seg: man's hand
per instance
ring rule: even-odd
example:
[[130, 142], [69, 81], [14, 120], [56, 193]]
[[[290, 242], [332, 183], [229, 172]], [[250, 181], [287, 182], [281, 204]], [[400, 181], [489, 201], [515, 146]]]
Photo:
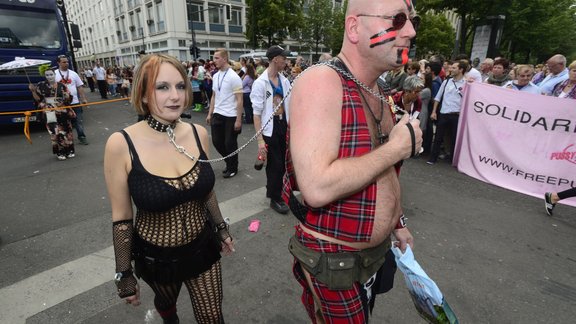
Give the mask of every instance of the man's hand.
[[258, 152], [259, 158], [263, 161], [265, 161], [267, 158], [267, 146], [264, 141], [258, 143]]
[[211, 123], [212, 115], [209, 113], [206, 118], [206, 121], [207, 125], [211, 125]]
[[235, 123], [234, 124], [234, 130], [238, 132], [239, 131], [242, 129], [242, 123], [240, 119], [236, 119]]
[[397, 246], [401, 249], [402, 253], [404, 253], [408, 244], [413, 250], [413, 237], [407, 227], [403, 227], [405, 228], [396, 229], [392, 232], [397, 240], [399, 241], [394, 244]]
[[[401, 157], [400, 159], [405, 159], [411, 157], [412, 152], [412, 148], [414, 145], [414, 152], [418, 153], [422, 145], [422, 132], [419, 126], [420, 123], [418, 119], [410, 120], [410, 116], [405, 113], [401, 120], [395, 125], [390, 134], [390, 142], [396, 142], [396, 143], [400, 149]], [[410, 123], [414, 131], [414, 139], [411, 138], [410, 131], [406, 125], [406, 124]]]

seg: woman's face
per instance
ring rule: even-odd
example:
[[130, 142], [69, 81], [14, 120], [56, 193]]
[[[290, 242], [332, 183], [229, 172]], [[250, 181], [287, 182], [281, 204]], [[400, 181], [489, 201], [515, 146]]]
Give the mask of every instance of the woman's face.
[[575, 82], [576, 82], [576, 67], [574, 67], [569, 70], [569, 77], [570, 81]]
[[494, 77], [501, 77], [504, 73], [504, 69], [502, 65], [498, 64], [493, 66], [492, 71]]
[[143, 102], [148, 103], [150, 112], [155, 118], [166, 123], [171, 123], [179, 118], [181, 114], [185, 109], [184, 105], [186, 100], [186, 83], [177, 69], [169, 63], [162, 63], [154, 85], [155, 100], [149, 104], [146, 97]]
[[529, 68], [526, 68], [518, 70], [517, 79], [517, 84], [521, 86], [524, 86], [528, 84], [531, 80], [533, 74], [531, 69]]
[[291, 76], [294, 78], [298, 76], [299, 74], [299, 72], [297, 70], [293, 69], [291, 71]]
[[45, 73], [45, 77], [47, 81], [51, 83], [55, 81], [55, 75], [54, 71], [50, 70], [46, 70]]

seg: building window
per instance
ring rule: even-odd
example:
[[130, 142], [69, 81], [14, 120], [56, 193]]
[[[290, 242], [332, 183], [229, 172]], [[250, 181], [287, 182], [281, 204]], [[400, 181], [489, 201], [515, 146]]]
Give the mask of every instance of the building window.
[[150, 4], [146, 6], [147, 16], [148, 16], [148, 20], [147, 24], [149, 29], [149, 34], [157, 33], [156, 32], [156, 24], [153, 22], [155, 21], [154, 17], [154, 13], [153, 9], [152, 4]]
[[208, 10], [209, 14], [209, 22], [212, 24], [224, 24], [224, 8], [220, 7], [210, 7], [210, 10]]
[[165, 30], [165, 12], [164, 7], [162, 1], [157, 1], [155, 6], [156, 8], [156, 16], [158, 20], [157, 25], [158, 32], [164, 32]]
[[186, 47], [186, 40], [178, 40], [178, 46], [181, 47]]
[[237, 8], [232, 8], [231, 13], [231, 19], [229, 23], [230, 25], [237, 26], [242, 26], [242, 13], [241, 9]]
[[197, 22], [204, 22], [204, 12], [203, 3], [199, 2], [189, 2], [187, 3], [188, 17], [188, 21]]

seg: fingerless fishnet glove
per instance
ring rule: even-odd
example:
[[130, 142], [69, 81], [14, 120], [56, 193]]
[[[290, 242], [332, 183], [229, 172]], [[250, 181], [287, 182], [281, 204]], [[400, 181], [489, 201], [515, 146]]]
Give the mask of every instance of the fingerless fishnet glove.
[[[125, 220], [113, 222], [113, 238], [116, 266], [116, 273], [129, 270], [132, 270], [132, 266], [131, 262], [132, 256], [133, 232], [133, 223], [131, 219], [129, 220]], [[137, 281], [133, 274], [132, 275], [121, 278], [119, 282], [116, 282], [119, 297], [123, 298], [131, 296], [136, 294], [136, 289]]]
[[217, 229], [219, 234], [222, 241], [224, 241], [228, 238], [232, 238], [228, 230], [228, 226], [225, 222], [222, 216], [221, 212], [219, 208], [217, 199], [214, 191], [211, 191], [208, 195], [206, 201], [206, 205], [209, 213]]

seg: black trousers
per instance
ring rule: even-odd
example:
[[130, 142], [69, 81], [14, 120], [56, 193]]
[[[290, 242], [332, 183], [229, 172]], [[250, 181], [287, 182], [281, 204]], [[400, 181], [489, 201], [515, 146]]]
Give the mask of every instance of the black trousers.
[[87, 77], [87, 82], [89, 87], [92, 93], [93, 92], [95, 91], [95, 87], [94, 80], [92, 77]]
[[[217, 151], [224, 157], [238, 149], [237, 137], [242, 132], [234, 130], [234, 125], [237, 117], [228, 117], [215, 113], [213, 113], [211, 121], [211, 128], [212, 142]], [[238, 154], [225, 159], [226, 169], [230, 171], [238, 171]]]
[[107, 95], [108, 85], [106, 81], [107, 80], [97, 80], [98, 88], [102, 99], [107, 99]]
[[451, 141], [451, 155], [453, 155], [454, 151], [457, 134], [458, 124], [459, 118], [459, 114], [439, 114], [437, 123], [436, 132], [434, 138], [434, 142], [431, 155], [429, 161], [436, 162], [438, 158], [440, 152], [440, 148], [443, 142], [445, 134], [449, 133], [449, 137]]
[[273, 120], [273, 131], [271, 137], [263, 136], [263, 138], [268, 146], [267, 151], [267, 162], [266, 166], [267, 184], [267, 196], [276, 201], [280, 201], [283, 183], [283, 178], [285, 171], [286, 140], [287, 124], [285, 117], [281, 119], [276, 115]]

